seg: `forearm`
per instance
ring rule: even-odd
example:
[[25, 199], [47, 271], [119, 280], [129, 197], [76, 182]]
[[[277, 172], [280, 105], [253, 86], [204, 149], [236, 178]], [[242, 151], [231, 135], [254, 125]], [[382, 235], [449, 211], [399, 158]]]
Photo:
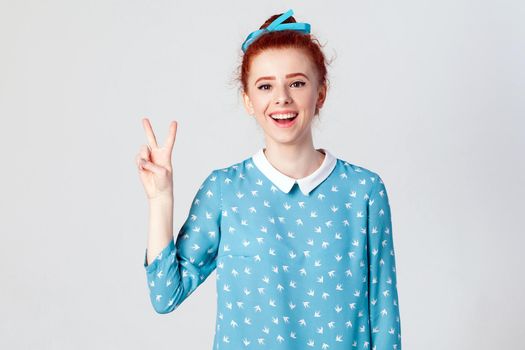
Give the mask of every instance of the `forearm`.
[[149, 223], [148, 236], [147, 259], [148, 264], [166, 247], [173, 238], [173, 197], [163, 197], [149, 200]]

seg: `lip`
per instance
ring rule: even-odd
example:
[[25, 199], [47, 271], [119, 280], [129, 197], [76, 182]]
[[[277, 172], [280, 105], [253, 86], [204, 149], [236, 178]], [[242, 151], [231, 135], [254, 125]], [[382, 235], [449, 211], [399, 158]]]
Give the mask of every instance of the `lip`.
[[293, 113], [298, 114], [298, 112], [297, 111], [288, 109], [289, 110], [274, 111], [269, 114], [270, 117], [275, 114], [282, 114]]
[[290, 122], [285, 123], [287, 124], [281, 124], [272, 118], [271, 115], [276, 114], [282, 113], [286, 113], [287, 112], [272, 112], [268, 118], [270, 119], [273, 124], [280, 128], [289, 128], [293, 126], [296, 122], [299, 116], [299, 114], [300, 113], [291, 111], [287, 113], [296, 113], [298, 115]]

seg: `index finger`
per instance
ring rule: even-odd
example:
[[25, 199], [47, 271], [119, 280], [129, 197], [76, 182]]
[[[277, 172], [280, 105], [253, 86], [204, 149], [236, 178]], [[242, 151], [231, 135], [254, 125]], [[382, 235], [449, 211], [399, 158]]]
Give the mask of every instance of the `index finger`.
[[165, 145], [166, 149], [172, 151], [174, 143], [175, 143], [176, 135], [177, 128], [178, 124], [175, 120], [170, 123], [170, 127], [168, 136], [166, 140]]
[[144, 118], [142, 119], [143, 123], [143, 126], [145, 130], [148, 141], [151, 147], [153, 147], [158, 148], [157, 141], [154, 133], [152, 129], [151, 123], [150, 123], [148, 118]]

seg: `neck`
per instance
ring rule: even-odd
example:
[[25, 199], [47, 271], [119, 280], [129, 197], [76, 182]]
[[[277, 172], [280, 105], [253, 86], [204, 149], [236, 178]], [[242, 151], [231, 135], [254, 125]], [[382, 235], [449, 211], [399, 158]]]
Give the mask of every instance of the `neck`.
[[312, 141], [311, 140], [301, 144], [286, 144], [274, 142], [266, 142], [266, 146], [264, 148], [264, 153], [269, 162], [278, 170], [282, 173], [294, 179], [301, 179], [311, 174], [321, 166], [325, 156], [323, 152], [314, 148]]

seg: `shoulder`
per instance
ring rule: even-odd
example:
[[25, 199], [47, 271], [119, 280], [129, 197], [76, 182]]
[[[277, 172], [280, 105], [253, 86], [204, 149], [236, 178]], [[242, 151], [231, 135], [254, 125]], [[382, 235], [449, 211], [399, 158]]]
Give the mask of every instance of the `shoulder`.
[[336, 168], [341, 173], [345, 174], [345, 176], [349, 178], [354, 178], [361, 185], [365, 188], [368, 193], [379, 188], [385, 185], [382, 178], [378, 171], [367, 166], [346, 160], [345, 159], [337, 158], [337, 162], [338, 164]]

